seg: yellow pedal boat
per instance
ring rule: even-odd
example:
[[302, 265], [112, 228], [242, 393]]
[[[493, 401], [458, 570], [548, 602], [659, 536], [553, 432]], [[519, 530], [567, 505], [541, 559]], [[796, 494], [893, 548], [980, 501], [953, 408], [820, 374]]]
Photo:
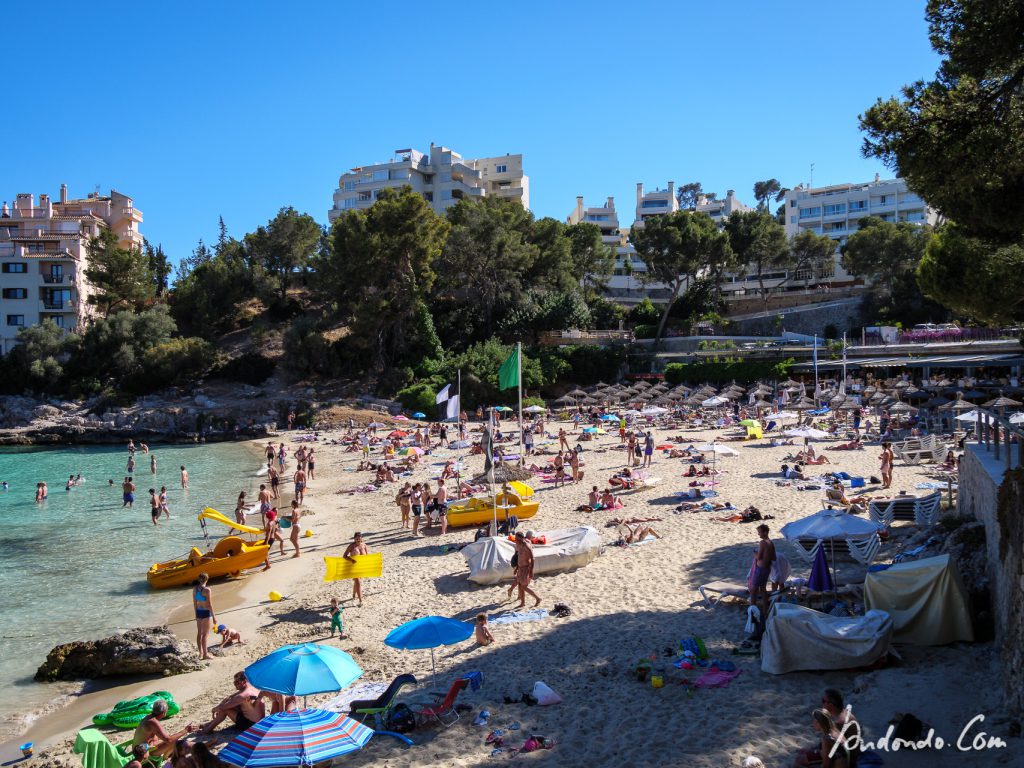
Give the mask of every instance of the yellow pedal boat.
[[262, 543], [251, 544], [236, 536], [229, 536], [220, 540], [211, 552], [204, 554], [198, 549], [193, 547], [187, 558], [152, 565], [146, 577], [150, 586], [157, 589], [192, 584], [201, 572], [205, 572], [212, 578], [223, 576], [237, 576], [244, 570], [263, 565], [266, 560], [269, 547]]
[[447, 513], [448, 525], [454, 527], [481, 525], [492, 521], [495, 513], [495, 501], [497, 505], [497, 519], [504, 522], [510, 514], [521, 520], [531, 518], [536, 514], [539, 508], [539, 501], [524, 501], [520, 496], [510, 493], [498, 493], [494, 502], [490, 496], [469, 498], [449, 504]]

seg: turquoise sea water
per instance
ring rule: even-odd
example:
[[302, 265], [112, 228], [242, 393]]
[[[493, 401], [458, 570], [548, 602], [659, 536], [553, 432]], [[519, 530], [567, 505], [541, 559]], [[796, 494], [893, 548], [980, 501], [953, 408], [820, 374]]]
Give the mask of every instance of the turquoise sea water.
[[[34, 672], [54, 644], [96, 637], [152, 620], [189, 599], [187, 589], [149, 590], [145, 574], [151, 564], [185, 554], [192, 545], [205, 549], [197, 515], [202, 507], [211, 506], [231, 516], [239, 490], [255, 496], [259, 458], [239, 444], [153, 446], [158, 472], [151, 474], [149, 456], [136, 453], [135, 483], [138, 488], [134, 509], [122, 508], [121, 482], [126, 474], [127, 449], [120, 447], [0, 448], [0, 480], [10, 483], [7, 491], [0, 490], [0, 634], [4, 650], [0, 657], [0, 719], [9, 730], [12, 722], [52, 700], [52, 687], [31, 682]], [[147, 489], [168, 487], [168, 505], [172, 519], [161, 518], [159, 528], [151, 524]], [[48, 499], [38, 505], [34, 500], [36, 483], [43, 481], [49, 486]], [[81, 473], [86, 481], [66, 492], [68, 475]], [[187, 466], [190, 489], [181, 489], [179, 465]]]

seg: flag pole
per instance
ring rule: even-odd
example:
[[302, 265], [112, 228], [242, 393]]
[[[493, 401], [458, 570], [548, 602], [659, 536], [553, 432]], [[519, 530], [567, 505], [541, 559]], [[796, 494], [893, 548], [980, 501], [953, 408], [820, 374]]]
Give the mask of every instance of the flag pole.
[[[462, 405], [461, 398], [461, 369], [458, 369], [457, 378], [457, 398], [458, 406], [456, 416], [456, 433], [461, 444], [461, 427], [462, 429], [461, 418]], [[457, 454], [456, 465], [456, 479], [457, 483], [456, 492], [456, 498], [461, 498], [461, 462], [462, 458], [461, 454]]]
[[517, 368], [518, 390], [518, 413], [519, 435], [520, 448], [519, 452], [520, 456], [519, 463], [522, 467], [525, 463], [524, 440], [523, 432], [524, 428], [522, 404], [522, 367], [521, 363], [522, 357], [521, 342], [517, 342]]
[[819, 404], [819, 389], [818, 358], [817, 337], [814, 333], [813, 348], [814, 387], [814, 398], [816, 409]]

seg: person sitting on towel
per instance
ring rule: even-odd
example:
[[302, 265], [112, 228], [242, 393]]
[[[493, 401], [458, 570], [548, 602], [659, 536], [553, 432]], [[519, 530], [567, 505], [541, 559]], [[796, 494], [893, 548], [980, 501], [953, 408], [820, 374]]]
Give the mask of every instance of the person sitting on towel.
[[807, 480], [807, 478], [802, 471], [802, 465], [798, 464], [791, 468], [786, 464], [782, 464], [781, 471], [785, 479]]

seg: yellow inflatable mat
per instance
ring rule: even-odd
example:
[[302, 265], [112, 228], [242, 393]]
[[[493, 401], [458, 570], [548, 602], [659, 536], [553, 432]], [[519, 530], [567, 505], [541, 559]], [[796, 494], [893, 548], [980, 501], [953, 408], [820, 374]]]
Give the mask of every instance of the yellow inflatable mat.
[[372, 553], [365, 555], [353, 555], [354, 563], [343, 557], [324, 557], [326, 567], [325, 582], [348, 579], [381, 577], [383, 569], [383, 553]]
[[263, 529], [251, 526], [243, 525], [229, 519], [221, 513], [211, 508], [205, 508], [198, 518], [200, 521], [209, 520], [223, 524], [240, 531], [255, 534], [260, 534], [264, 533]]

